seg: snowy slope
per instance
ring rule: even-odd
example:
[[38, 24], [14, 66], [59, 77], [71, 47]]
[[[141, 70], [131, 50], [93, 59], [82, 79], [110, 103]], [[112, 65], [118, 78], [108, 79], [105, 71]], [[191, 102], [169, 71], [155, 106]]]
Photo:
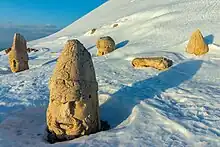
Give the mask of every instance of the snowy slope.
[[[56, 146], [60, 147], [75, 146], [95, 147], [100, 146], [152, 147], [164, 147], [168, 146], [179, 147], [191, 146], [200, 147], [206, 146], [213, 147], [220, 146], [220, 90], [219, 86], [220, 76], [220, 10], [220, 0], [119, 0], [110, 0], [103, 5], [59, 32], [47, 37], [27, 43], [30, 47], [39, 48], [39, 52], [29, 54], [30, 60], [30, 70], [18, 73], [10, 73], [7, 57], [2, 51], [0, 55], [0, 147], [47, 146]], [[43, 134], [45, 127], [45, 111], [49, 100], [48, 82], [60, 52], [67, 40], [77, 37], [92, 54], [99, 87], [99, 94], [101, 118], [108, 121], [113, 128], [110, 130], [79, 138], [75, 140], [51, 145], [43, 141]], [[152, 69], [133, 69], [130, 63], [134, 57], [143, 57], [146, 56], [166, 56], [174, 61], [173, 67], [165, 71], [159, 71]], [[192, 32], [199, 28], [201, 29], [210, 48], [209, 53], [203, 56], [197, 57], [185, 53], [185, 47]], [[112, 36], [117, 44], [117, 50], [105, 56], [97, 57], [95, 43], [98, 37], [108, 35]], [[92, 36], [88, 32], [93, 28], [98, 28]], [[111, 26], [116, 23], [120, 24], [115, 29]]]

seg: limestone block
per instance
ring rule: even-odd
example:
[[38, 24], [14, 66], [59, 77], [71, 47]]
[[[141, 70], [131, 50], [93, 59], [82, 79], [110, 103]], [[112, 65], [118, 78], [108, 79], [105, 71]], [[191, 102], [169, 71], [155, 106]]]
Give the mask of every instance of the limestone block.
[[[92, 60], [90, 54], [81, 43], [77, 40], [69, 40], [66, 44], [58, 60], [52, 76], [49, 83], [50, 97], [49, 105], [47, 111], [47, 124], [49, 132], [54, 136], [53, 139], [57, 141], [68, 140], [76, 138], [84, 135], [88, 135], [96, 132], [100, 130], [99, 106], [98, 95], [97, 96], [98, 86]], [[49, 138], [51, 139], [51, 135]]]
[[14, 36], [13, 43], [11, 49], [12, 50], [8, 53], [8, 57], [10, 66], [12, 72], [18, 72], [23, 71], [29, 69], [28, 62], [28, 57], [27, 50], [26, 41], [23, 36], [17, 33]]
[[200, 55], [202, 55], [208, 52], [209, 51], [209, 47], [208, 46], [205, 42], [202, 34], [200, 31], [201, 30], [198, 30], [194, 32], [191, 37], [187, 46], [186, 51], [187, 52], [191, 54]]
[[115, 50], [115, 43], [113, 39], [111, 37], [107, 36], [106, 37], [102, 37], [97, 41], [96, 45], [98, 50], [97, 52], [97, 56], [101, 56], [109, 53]]
[[169, 68], [173, 64], [172, 60], [166, 59], [168, 58], [160, 57], [150, 57], [146, 58], [137, 58], [133, 59], [132, 63], [133, 67], [139, 68], [146, 67], [151, 67], [159, 70], [163, 70]]

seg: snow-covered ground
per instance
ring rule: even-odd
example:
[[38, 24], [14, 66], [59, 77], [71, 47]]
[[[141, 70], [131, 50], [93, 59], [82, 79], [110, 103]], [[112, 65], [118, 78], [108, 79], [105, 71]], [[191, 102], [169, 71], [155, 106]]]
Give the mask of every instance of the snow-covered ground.
[[[30, 60], [30, 70], [17, 73], [10, 73], [7, 57], [2, 51], [0, 55], [0, 147], [16, 147], [33, 146], [42, 147], [46, 146], [69, 147], [77, 146], [94, 147], [100, 146], [105, 147], [111, 146], [138, 147], [183, 147], [187, 146], [194, 147], [220, 147], [220, 23], [220, 0], [110, 0], [103, 5], [59, 32], [47, 37], [27, 43], [29, 47], [38, 48], [39, 52], [29, 54]], [[49, 97], [48, 82], [60, 52], [67, 40], [77, 37], [92, 54], [99, 88], [101, 119], [108, 121], [112, 128], [111, 130], [79, 138], [74, 140], [51, 145], [43, 140], [44, 129], [46, 125], [45, 114]], [[159, 71], [150, 68], [142, 69], [132, 69], [131, 60], [135, 57], [144, 57], [147, 56], [162, 56], [170, 58], [174, 61], [173, 67], [165, 71]], [[210, 48], [209, 54], [198, 57], [185, 53], [185, 47], [192, 32], [198, 28], [201, 30]], [[117, 44], [117, 50], [105, 56], [97, 57], [95, 44], [98, 37], [106, 35], [112, 36]], [[98, 29], [92, 36], [89, 32], [93, 27]], [[111, 27], [116, 23], [120, 25], [115, 28]]]

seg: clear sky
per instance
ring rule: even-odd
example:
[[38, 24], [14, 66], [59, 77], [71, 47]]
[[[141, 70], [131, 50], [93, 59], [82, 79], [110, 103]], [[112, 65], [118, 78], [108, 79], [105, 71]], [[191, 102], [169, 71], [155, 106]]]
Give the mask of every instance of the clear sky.
[[28, 40], [32, 40], [46, 36], [53, 33], [66, 26], [70, 24], [79, 18], [96, 8], [108, 0], [0, 0], [0, 48], [6, 47], [10, 46], [12, 39], [14, 33], [17, 32], [21, 33]]
[[106, 1], [107, 0], [0, 0], [0, 24], [5, 23], [22, 24], [50, 24], [60, 26], [65, 26], [69, 24], [87, 13], [100, 5]]

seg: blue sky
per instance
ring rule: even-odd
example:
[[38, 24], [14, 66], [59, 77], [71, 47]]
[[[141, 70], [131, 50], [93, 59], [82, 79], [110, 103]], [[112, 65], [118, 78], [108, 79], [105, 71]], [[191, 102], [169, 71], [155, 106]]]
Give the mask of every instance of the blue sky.
[[[66, 26], [70, 24], [84, 15], [96, 8], [108, 0], [0, 0], [0, 48], [5, 47], [10, 45], [12, 37], [15, 32], [18, 32], [24, 35], [27, 40], [31, 40], [46, 36], [53, 33]], [[42, 28], [42, 31], [39, 30]]]
[[75, 20], [79, 18], [100, 5], [106, 1], [107, 0], [0, 0], [0, 24], [4, 23], [23, 24], [30, 24], [34, 25], [39, 24], [51, 24], [59, 26], [65, 26], [69, 24]]

